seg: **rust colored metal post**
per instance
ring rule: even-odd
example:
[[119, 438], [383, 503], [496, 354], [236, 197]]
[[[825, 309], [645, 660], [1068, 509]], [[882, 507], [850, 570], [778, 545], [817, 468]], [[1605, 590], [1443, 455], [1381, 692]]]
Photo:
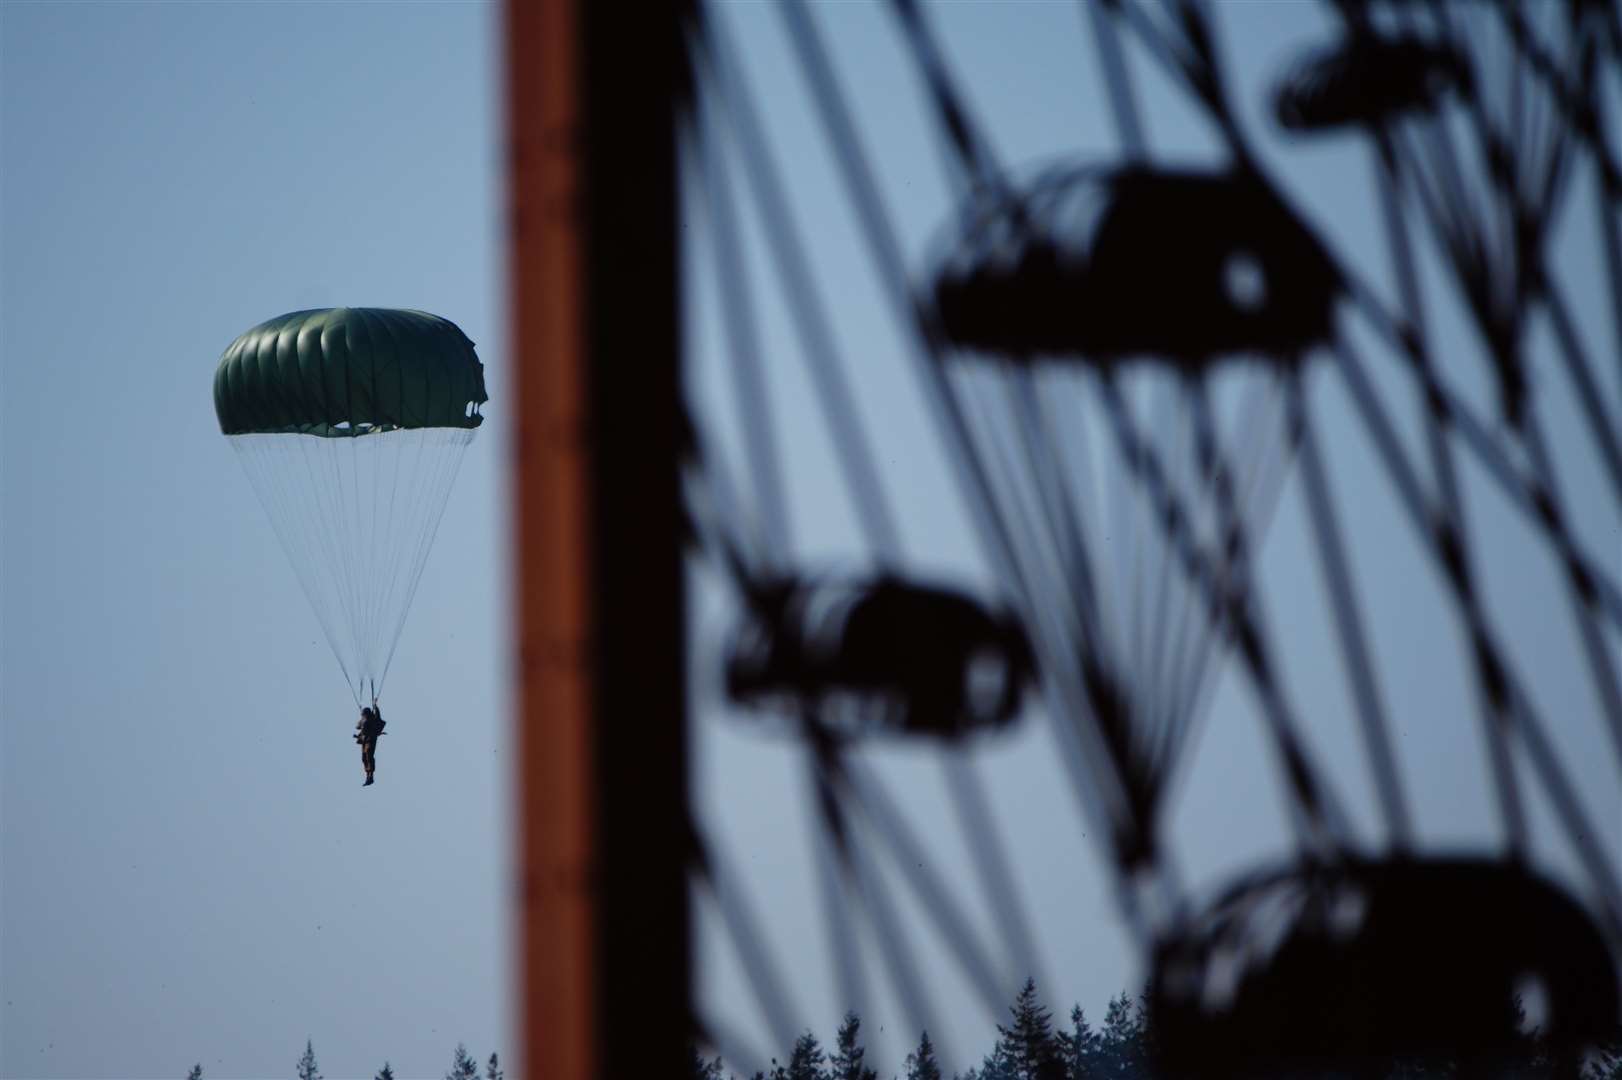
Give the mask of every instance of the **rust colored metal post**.
[[516, 547], [519, 981], [524, 1075], [542, 1080], [677, 1076], [689, 1031], [683, 617], [679, 492], [680, 413], [676, 217], [675, 127], [684, 95], [678, 3], [630, 9], [579, 0], [508, 0], [505, 11], [510, 177], [511, 283]]

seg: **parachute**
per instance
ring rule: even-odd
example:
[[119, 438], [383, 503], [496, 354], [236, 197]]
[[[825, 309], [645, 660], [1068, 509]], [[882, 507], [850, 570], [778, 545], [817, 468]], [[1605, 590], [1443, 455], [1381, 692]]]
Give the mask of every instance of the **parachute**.
[[233, 446], [269, 518], [357, 701], [380, 692], [465, 450], [483, 419], [478, 409], [488, 400], [474, 344], [451, 321], [413, 310], [337, 308], [292, 312], [254, 326], [225, 349], [214, 376], [214, 399], [221, 430]]
[[727, 662], [728, 691], [735, 702], [745, 706], [773, 706], [790, 715], [812, 715], [827, 736], [840, 739], [872, 734], [933, 736], [948, 739], [1007, 726], [1016, 718], [1025, 690], [1035, 677], [1035, 661], [1024, 629], [1010, 613], [988, 608], [967, 594], [889, 575], [868, 579], [794, 577], [752, 585], [753, 608], [737, 631]]

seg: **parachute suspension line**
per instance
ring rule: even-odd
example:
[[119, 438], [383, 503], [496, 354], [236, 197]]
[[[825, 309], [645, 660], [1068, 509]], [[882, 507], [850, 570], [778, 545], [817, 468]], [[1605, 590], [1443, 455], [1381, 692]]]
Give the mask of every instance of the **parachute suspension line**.
[[468, 429], [398, 429], [329, 438], [283, 434], [233, 435], [232, 442], [340, 666], [358, 708], [366, 693], [380, 693], [464, 451], [475, 433]]
[[[1269, 375], [1261, 385], [1251, 381], [1244, 389], [1236, 441], [1240, 444], [1233, 473], [1239, 522], [1255, 536], [1264, 536], [1284, 477], [1287, 456], [1281, 436], [1284, 418], [1284, 382], [1281, 376]], [[1178, 674], [1173, 705], [1179, 723], [1190, 727], [1197, 721], [1209, 697], [1216, 670], [1213, 660], [1220, 655], [1221, 622], [1209, 619], [1185, 619], [1186, 625], [1199, 627], [1199, 635], [1192, 645], [1195, 654], [1185, 663], [1174, 664], [1172, 670]], [[1229, 569], [1226, 558], [1219, 560], [1217, 568], [1220, 588], [1227, 588]]]
[[1005, 381], [1008, 412], [1036, 507], [1044, 526], [1049, 550], [1058, 570], [1055, 580], [1067, 583], [1064, 589], [1080, 643], [1091, 648], [1098, 637], [1098, 615], [1093, 576], [1086, 564], [1082, 536], [1073, 504], [1064, 485], [1055, 439], [1041, 406], [1033, 371], [1015, 369]]
[[[1163, 530], [1140, 495], [1136, 520], [1142, 524], [1133, 539], [1134, 565], [1134, 586], [1138, 594], [1134, 623], [1133, 662], [1125, 684], [1133, 688], [1135, 712], [1142, 712], [1146, 734], [1144, 752], [1151, 771], [1156, 771], [1167, 729], [1177, 721], [1173, 696], [1164, 692], [1166, 684], [1153, 677], [1163, 666], [1166, 652], [1165, 628], [1170, 618], [1169, 609], [1174, 593], [1184, 580], [1173, 566], [1171, 545], [1166, 542]], [[1168, 483], [1187, 508], [1197, 513], [1202, 505], [1196, 494], [1184, 491], [1181, 447], [1186, 440], [1187, 424], [1179, 412], [1179, 402], [1162, 379], [1155, 379], [1150, 388], [1153, 395], [1151, 430], [1164, 434], [1169, 433], [1176, 443], [1168, 448]], [[1189, 524], [1198, 531], [1199, 523], [1197, 518]], [[1149, 589], [1147, 600], [1142, 596], [1145, 588]]]
[[[1115, 531], [1105, 527], [1112, 519], [1105, 515], [1103, 477], [1108, 471], [1109, 447], [1091, 447], [1091, 432], [1085, 407], [1086, 377], [1065, 366], [1050, 373], [1054, 382], [1063, 382], [1068, 398], [1063, 409], [1057, 407], [1058, 392], [1042, 406], [1054, 413], [1050, 424], [1060, 438], [1062, 459], [1074, 463], [1069, 489], [1078, 506], [1077, 526], [1082, 539], [1082, 559], [1094, 581], [1099, 633], [1094, 647], [1107, 670], [1115, 670], [1122, 660], [1121, 614], [1114, 568], [1100, 561], [1109, 545], [1116, 540]], [[1095, 543], [1087, 542], [1088, 522], [1096, 523]], [[1061, 416], [1070, 422], [1058, 423]], [[1066, 432], [1074, 433], [1065, 441]]]
[[265, 437], [254, 437], [262, 452], [261, 457], [267, 477], [276, 487], [287, 530], [294, 540], [288, 551], [296, 572], [306, 585], [307, 595], [318, 613], [353, 697], [354, 677], [347, 662], [336, 612], [330, 605], [331, 585], [321, 569], [335, 565], [330, 557], [319, 557], [314, 545], [325, 547], [323, 536], [315, 530], [307, 508], [294, 492], [291, 465], [296, 447]]
[[[399, 471], [406, 471], [407, 450], [405, 444], [409, 442], [409, 474], [413, 480], [416, 498], [408, 497], [396, 527], [392, 528], [384, 548], [386, 562], [382, 588], [377, 593], [379, 609], [385, 613], [382, 620], [389, 628], [391, 641], [388, 654], [392, 654], [392, 639], [396, 639], [403, 622], [391, 617], [396, 610], [403, 612], [410, 603], [401, 604], [402, 580], [409, 570], [410, 553], [422, 536], [424, 513], [439, 500], [435, 479], [442, 463], [430, 448], [439, 433], [427, 430], [396, 433], [403, 447], [395, 461]], [[372, 665], [382, 679], [387, 667], [383, 654], [372, 657]]]
[[[330, 467], [324, 470], [331, 475], [331, 485], [313, 483], [312, 489], [325, 505], [317, 509], [315, 527], [337, 555], [335, 569], [340, 590], [340, 602], [346, 615], [353, 656], [357, 662], [356, 676], [364, 679], [364, 653], [354, 617], [359, 593], [353, 546], [348, 540], [348, 514], [339, 459], [341, 449], [324, 441], [318, 445], [312, 445], [313, 440], [299, 439], [298, 444], [313, 479], [323, 464], [317, 459], [324, 454]], [[354, 696], [359, 697], [358, 684]]]
[[[346, 528], [351, 531], [352, 550], [360, 556], [358, 563], [359, 577], [357, 581], [359, 605], [356, 620], [358, 636], [363, 643], [373, 641], [372, 598], [374, 594], [377, 566], [375, 540], [375, 531], [367, 514], [365, 502], [368, 483], [365, 473], [365, 461], [373, 434], [351, 437], [339, 455], [348, 459], [350, 477], [354, 490], [347, 503]], [[363, 665], [360, 673], [365, 681], [372, 675], [369, 665]], [[361, 688], [364, 696], [367, 684], [364, 680]]]
[[[391, 528], [386, 549], [386, 568], [382, 586], [377, 593], [377, 600], [385, 623], [391, 622], [389, 613], [393, 613], [402, 564], [413, 539], [420, 535], [421, 526], [417, 518], [419, 508], [433, 505], [441, 496], [428, 490], [423, 483], [429, 470], [424, 468], [423, 461], [433, 430], [391, 432], [387, 437], [404, 444], [408, 441], [415, 446], [409, 473], [418, 485], [415, 500], [408, 496], [404, 510], [405, 520], [401, 521], [398, 528]], [[404, 471], [405, 449], [393, 457], [396, 470], [394, 488], [397, 492], [399, 472]], [[391, 493], [391, 521], [393, 521], [393, 497]], [[430, 470], [435, 458], [430, 455]]]
[[[375, 475], [374, 499], [383, 495], [384, 510], [380, 522], [381, 534], [374, 529], [373, 543], [378, 556], [375, 566], [376, 581], [370, 595], [373, 607], [372, 622], [381, 631], [387, 628], [390, 609], [386, 602], [388, 587], [396, 570], [398, 561], [394, 554], [404, 543], [404, 529], [396, 527], [400, 477], [406, 469], [402, 454], [388, 453], [389, 444], [403, 442], [400, 432], [384, 432], [374, 436], [372, 449]], [[387, 482], [387, 493], [381, 490]]]
[[[450, 491], [459, 472], [465, 447], [471, 442], [474, 432], [469, 429], [444, 429], [442, 436], [444, 444], [452, 447], [453, 453], [440, 455], [443, 479], [434, 489], [433, 499], [425, 506], [431, 519], [410, 572], [402, 612], [409, 609], [443, 515]], [[379, 678], [386, 678], [403, 626], [403, 617], [397, 623]]]
[[[1065, 516], [1065, 526], [1068, 532], [1065, 557], [1077, 587], [1086, 600], [1090, 625], [1088, 646], [1095, 651], [1109, 649], [1108, 632], [1109, 605], [1107, 595], [1093, 564], [1095, 549], [1084, 510], [1085, 505], [1075, 494], [1071, 473], [1088, 474], [1089, 456], [1083, 447], [1073, 459], [1065, 448], [1065, 430], [1072, 417], [1055, 407], [1064, 386], [1055, 384], [1064, 376], [1064, 370], [1044, 372], [1042, 393], [1034, 394], [1033, 409], [1037, 426], [1042, 430], [1051, 460], [1050, 469]], [[1062, 464], [1072, 460], [1076, 463], [1074, 470], [1065, 469]]]
[[398, 446], [398, 452], [390, 454], [395, 474], [390, 496], [398, 491], [398, 473], [409, 471], [413, 479], [413, 492], [403, 508], [392, 504], [382, 543], [375, 536], [368, 550], [369, 562], [380, 585], [368, 593], [370, 601], [365, 647], [364, 672], [381, 683], [387, 673], [381, 650], [385, 640], [396, 641], [409, 605], [409, 595], [400, 603], [403, 583], [400, 570], [405, 551], [426, 540], [424, 534], [427, 517], [443, 500], [445, 494], [437, 480], [444, 463], [431, 453], [426, 468], [422, 463], [427, 447], [441, 441], [439, 432], [433, 429], [387, 432], [374, 436], [380, 454], [386, 445]]
[[[359, 487], [353, 472], [356, 440], [362, 436], [353, 435], [334, 448], [331, 458], [336, 482], [335, 503], [338, 512], [335, 516], [335, 531], [339, 534], [341, 547], [349, 561], [350, 580], [353, 602], [351, 624], [359, 654], [364, 656], [366, 638], [361, 620], [364, 611], [365, 577], [363, 570], [365, 550], [360, 547], [358, 501], [358, 490], [351, 494], [350, 487]], [[345, 483], [344, 463], [347, 458], [350, 465], [349, 485]], [[364, 662], [357, 673], [364, 680], [367, 673]]]
[[[1156, 535], [1155, 523], [1151, 520], [1146, 528], [1141, 516], [1147, 513], [1148, 507], [1135, 497], [1136, 491], [1128, 479], [1131, 475], [1120, 447], [1112, 445], [1106, 452], [1111, 460], [1121, 459], [1118, 467], [1104, 469], [1104, 496], [1110, 504], [1101, 519], [1115, 524], [1110, 565], [1124, 571], [1109, 575], [1113, 585], [1116, 643], [1112, 675], [1128, 662], [1133, 652], [1133, 629], [1138, 608], [1134, 596], [1138, 579], [1137, 564], [1139, 548], [1136, 538]], [[1113, 377], [1107, 373], [1099, 373], [1097, 383], [1113, 382]]]
[[[312, 541], [320, 550], [320, 557], [310, 550], [318, 596], [313, 602], [330, 611], [336, 629], [340, 619], [348, 635], [347, 647], [341, 641], [337, 652], [353, 697], [359, 701], [359, 656], [352, 622], [342, 618], [353, 594], [347, 571], [347, 555], [333, 531], [332, 519], [337, 513], [331, 502], [326, 470], [310, 459], [326, 447], [314, 437], [294, 436], [290, 443], [272, 443], [288, 461], [288, 468], [273, 462], [272, 468], [285, 486], [298, 530], [308, 550]], [[296, 486], [293, 464], [302, 465], [308, 486]]]
[[290, 455], [276, 453], [273, 436], [246, 434], [229, 438], [256, 494], [288, 558], [300, 587], [317, 616], [318, 622], [353, 694], [355, 682], [350, 674], [329, 605], [322, 601], [322, 584], [309, 542], [310, 532], [300, 524], [297, 503], [285, 489], [285, 470], [278, 459]]
[[[380, 542], [378, 510], [382, 485], [383, 459], [381, 440], [385, 434], [379, 431], [367, 439], [365, 448], [370, 456], [372, 469], [371, 494], [372, 511], [369, 548], [375, 549]], [[381, 561], [373, 564], [372, 580], [366, 594], [373, 600], [369, 614], [371, 626], [376, 626], [383, 615], [375, 602], [383, 581], [379, 578]], [[375, 677], [371, 684], [374, 702], [376, 698]], [[389, 516], [386, 512], [382, 520], [386, 526]], [[389, 473], [394, 474], [395, 470], [391, 469]]]
[[[362, 457], [368, 436], [356, 435], [344, 441], [348, 444], [339, 450], [337, 457], [347, 460], [352, 492], [346, 492], [345, 506], [347, 511], [344, 524], [351, 551], [357, 553], [357, 602], [356, 620], [357, 636], [362, 643], [371, 641], [371, 597], [376, 565], [372, 531], [365, 513], [363, 468]], [[362, 678], [361, 692], [364, 698], [369, 671], [364, 664], [359, 673]]]
[[[420, 517], [425, 501], [429, 504], [439, 497], [431, 484], [425, 484], [418, 491], [419, 499], [409, 501], [404, 519], [391, 529], [387, 544], [373, 546], [374, 564], [385, 568], [382, 586], [371, 594], [381, 614], [373, 618], [373, 624], [382, 628], [367, 637], [367, 671], [381, 681], [383, 673], [379, 652], [383, 638], [398, 633], [405, 615], [406, 606], [396, 606], [394, 601], [397, 591], [398, 559], [396, 554], [422, 532]], [[409, 441], [416, 444], [412, 467], [414, 477], [422, 476], [421, 462], [423, 446], [435, 434], [430, 431], [415, 431], [396, 439], [393, 432], [378, 437], [397, 442]], [[403, 451], [396, 467], [403, 465]]]
[[[393, 554], [404, 542], [388, 524], [396, 520], [396, 506], [398, 502], [399, 482], [402, 469], [397, 456], [388, 454], [390, 465], [390, 488], [385, 516], [385, 550], [390, 553], [383, 571], [382, 583], [390, 582], [399, 558]], [[386, 617], [381, 594], [384, 590], [380, 587], [377, 592], [377, 600], [380, 620]], [[380, 442], [378, 455], [380, 462], [384, 457]]]
[[[359, 541], [359, 549], [365, 556], [362, 561], [365, 575], [361, 592], [362, 602], [358, 620], [362, 640], [370, 642], [376, 639], [378, 617], [376, 598], [380, 582], [379, 538], [377, 524], [377, 489], [379, 485], [378, 441], [383, 433], [374, 431], [350, 440], [351, 471], [357, 482], [355, 527], [362, 535]], [[363, 673], [369, 681], [375, 674], [369, 663]], [[370, 513], [367, 517], [365, 503], [370, 499]]]
[[[371, 641], [367, 619], [367, 600], [373, 562], [367, 556], [371, 549], [367, 544], [368, 535], [363, 535], [365, 522], [360, 484], [360, 443], [368, 436], [358, 435], [349, 439], [349, 453], [340, 452], [336, 456], [349, 458], [349, 481], [354, 491], [345, 501], [347, 512], [342, 520], [342, 528], [349, 543], [349, 550], [354, 556], [355, 578], [355, 632], [361, 641]], [[367, 671], [362, 671], [362, 676], [368, 675]]]
[[[1182, 729], [1181, 704], [1175, 689], [1178, 673], [1174, 623], [1179, 630], [1186, 625], [1191, 605], [1186, 578], [1173, 556], [1173, 547], [1140, 492], [1137, 502], [1141, 533], [1132, 546], [1143, 555], [1142, 562], [1155, 561], [1149, 577], [1153, 599], [1140, 613], [1147, 625], [1148, 642], [1139, 642], [1140, 653], [1127, 684], [1146, 699], [1135, 704], [1144, 714], [1145, 754], [1150, 772], [1160, 779]], [[1154, 431], [1169, 433], [1167, 482], [1187, 509], [1198, 515], [1203, 506], [1199, 491], [1187, 491], [1185, 470], [1188, 427], [1178, 399], [1161, 379], [1155, 382]], [[1197, 531], [1202, 524], [1196, 515], [1189, 524]]]
[[[1003, 517], [1016, 557], [1022, 561], [1029, 580], [1054, 580], [1063, 570], [1062, 552], [1053, 544], [1058, 530], [1040, 528], [1039, 523], [1047, 521], [1049, 511], [1036, 472], [1023, 466], [1030, 455], [1010, 421], [1011, 401], [999, 382], [991, 382], [977, 392], [971, 387], [966, 395], [973, 425], [978, 431], [977, 442], [986, 448], [980, 455], [989, 474], [997, 477], [996, 487], [1005, 502]], [[1070, 638], [1080, 627], [1074, 596], [1065, 595], [1067, 603], [1055, 609], [1055, 617], [1062, 620]], [[989, 380], [991, 372], [976, 372], [981, 381]]]
[[[305, 483], [298, 486], [290, 470], [276, 470], [288, 488], [289, 503], [299, 534], [313, 541], [320, 549], [321, 558], [314, 564], [317, 569], [318, 603], [330, 605], [337, 600], [336, 614], [341, 613], [347, 603], [349, 593], [345, 571], [346, 559], [339, 544], [329, 534], [329, 524], [334, 514], [325, 497], [331, 485], [324, 468], [318, 469], [310, 459], [315, 450], [303, 437], [294, 436], [288, 444], [277, 444], [285, 455], [303, 468]], [[344, 655], [356, 660], [353, 630], [347, 622], [343, 628], [349, 636], [343, 643]], [[350, 672], [351, 683], [358, 672]], [[308, 493], [306, 498], [299, 498], [300, 493]]]
[[[977, 392], [982, 388], [970, 383], [961, 395], [969, 448], [991, 481], [988, 485], [988, 497], [1005, 531], [1009, 555], [1022, 581], [1051, 580], [1041, 567], [1040, 532], [1033, 526], [1032, 513], [1024, 496], [1028, 477], [1018, 465], [1012, 443], [999, 414], [992, 404], [994, 394]], [[963, 378], [973, 380], [978, 373], [965, 372]]]

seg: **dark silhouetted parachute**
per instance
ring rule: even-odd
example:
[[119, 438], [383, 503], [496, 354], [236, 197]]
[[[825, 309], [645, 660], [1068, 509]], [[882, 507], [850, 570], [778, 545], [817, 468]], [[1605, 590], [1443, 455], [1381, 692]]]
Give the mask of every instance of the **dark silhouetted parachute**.
[[1160, 944], [1150, 990], [1162, 1074], [1172, 1077], [1387, 1075], [1393, 1058], [1455, 1061], [1458, 1075], [1513, 1075], [1481, 1067], [1530, 1048], [1520, 1010], [1536, 1011], [1542, 1052], [1575, 1064], [1586, 1049], [1612, 1039], [1619, 1010], [1617, 975], [1602, 931], [1581, 907], [1554, 885], [1513, 862], [1459, 856], [1295, 864], [1245, 878], [1195, 920], [1186, 932]]
[[465, 450], [483, 419], [478, 409], [487, 400], [482, 367], [471, 342], [452, 322], [421, 311], [338, 307], [289, 313], [251, 328], [226, 349], [215, 372], [214, 397], [220, 426], [241, 459], [358, 702], [380, 691]]
[[1339, 279], [1319, 241], [1267, 187], [1243, 172], [1198, 172], [1130, 167], [1112, 170], [1067, 167], [1050, 170], [1019, 194], [987, 189], [967, 210], [936, 277], [935, 300], [945, 333], [956, 345], [1015, 356], [1076, 355], [1104, 363], [1157, 354], [1197, 373], [1223, 354], [1251, 352], [1289, 358], [1329, 339]]
[[[1166, 786], [1210, 697], [1228, 640], [1257, 642], [1254, 626], [1230, 632], [1249, 573], [1249, 552], [1267, 526], [1296, 437], [1286, 403], [1285, 383], [1334, 336], [1335, 310], [1345, 290], [1336, 266], [1309, 227], [1261, 177], [1246, 170], [1060, 164], [1027, 181], [981, 184], [945, 231], [931, 277], [940, 333], [954, 349], [939, 354], [953, 388], [967, 403], [965, 428], [989, 476], [990, 497], [1018, 540], [1009, 547], [1055, 609], [1053, 653], [1075, 652], [1080, 662], [1074, 699], [1083, 701], [1122, 781], [1116, 852], [1126, 866], [1150, 865]], [[1317, 807], [1319, 794], [1295, 746], [1280, 746], [1303, 802]]]
[[728, 691], [735, 701], [747, 705], [779, 705], [787, 715], [814, 715], [823, 733], [837, 738], [881, 734], [956, 737], [1007, 725], [1017, 714], [1024, 692], [1034, 678], [1034, 660], [1023, 630], [1011, 614], [991, 611], [966, 594], [886, 576], [871, 579], [810, 581], [792, 578], [754, 587], [754, 603], [733, 644], [727, 664]]
[[1390, 38], [1371, 35], [1360, 36], [1306, 57], [1279, 83], [1274, 98], [1276, 116], [1283, 127], [1300, 132], [1325, 131], [1343, 127], [1387, 123], [1402, 113], [1431, 111], [1449, 89], [1466, 89], [1472, 84], [1469, 64], [1450, 46], [1411, 38]]

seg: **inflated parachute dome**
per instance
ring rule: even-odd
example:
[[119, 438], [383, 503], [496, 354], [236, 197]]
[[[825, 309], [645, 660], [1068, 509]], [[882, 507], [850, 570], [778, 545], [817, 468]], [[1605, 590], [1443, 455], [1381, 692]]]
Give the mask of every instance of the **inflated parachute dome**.
[[380, 692], [464, 453], [482, 420], [479, 409], [488, 399], [475, 346], [451, 321], [417, 310], [335, 308], [288, 313], [255, 326], [236, 339], [223, 353], [214, 376], [214, 399], [221, 430], [233, 445], [319, 620], [357, 703]]

